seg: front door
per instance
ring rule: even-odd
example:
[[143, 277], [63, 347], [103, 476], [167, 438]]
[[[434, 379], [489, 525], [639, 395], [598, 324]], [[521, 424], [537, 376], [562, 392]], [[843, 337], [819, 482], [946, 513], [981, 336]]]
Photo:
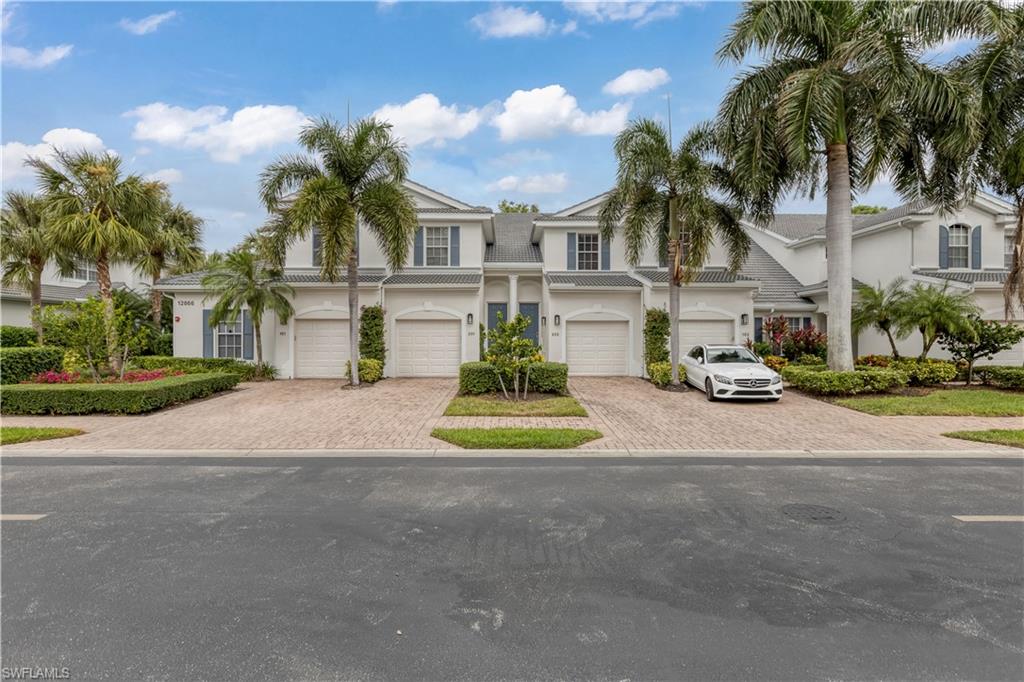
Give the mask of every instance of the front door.
[[524, 338], [529, 339], [539, 346], [539, 328], [540, 324], [539, 317], [539, 303], [519, 303], [519, 313], [525, 317], [529, 318], [530, 322], [524, 333]]
[[498, 321], [498, 313], [500, 312], [502, 319], [507, 322], [508, 320], [508, 303], [488, 303], [487, 312], [487, 326], [488, 330], [496, 328]]

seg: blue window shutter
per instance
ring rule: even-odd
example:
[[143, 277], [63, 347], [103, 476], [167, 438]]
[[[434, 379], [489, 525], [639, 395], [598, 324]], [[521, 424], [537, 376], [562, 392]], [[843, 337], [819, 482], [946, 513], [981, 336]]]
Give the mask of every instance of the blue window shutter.
[[254, 355], [253, 349], [254, 343], [253, 327], [250, 313], [246, 310], [242, 310], [242, 317], [243, 345], [243, 359], [248, 360], [252, 360]]
[[812, 324], [812, 320], [811, 317], [804, 317], [803, 320], [803, 328], [805, 329], [809, 328]]
[[457, 267], [460, 265], [460, 226], [451, 226], [449, 234], [450, 252], [450, 266]]
[[610, 270], [610, 241], [600, 237], [601, 244], [600, 259], [600, 270]]
[[415, 234], [414, 251], [414, 258], [413, 262], [414, 266], [424, 266], [424, 229], [421, 225], [417, 230]]
[[762, 330], [763, 318], [761, 317], [754, 317], [754, 340], [757, 342], [761, 342], [763, 339], [763, 334]]
[[567, 270], [576, 270], [577, 266], [576, 245], [577, 247], [576, 232], [567, 232]]
[[487, 329], [495, 329], [497, 326], [499, 312], [503, 321], [508, 321], [508, 303], [488, 303], [488, 314]]
[[975, 270], [980, 270], [982, 266], [982, 245], [981, 240], [982, 234], [981, 225], [974, 227], [971, 232], [971, 268]]
[[939, 268], [944, 269], [948, 268], [948, 262], [949, 232], [948, 227], [944, 225], [939, 225]]
[[214, 347], [213, 330], [210, 325], [210, 321], [211, 309], [204, 309], [202, 313], [203, 339], [203, 358], [214, 358]]
[[322, 263], [322, 238], [318, 228], [313, 228], [312, 233], [312, 242], [313, 256], [312, 258], [313, 266], [320, 267]]

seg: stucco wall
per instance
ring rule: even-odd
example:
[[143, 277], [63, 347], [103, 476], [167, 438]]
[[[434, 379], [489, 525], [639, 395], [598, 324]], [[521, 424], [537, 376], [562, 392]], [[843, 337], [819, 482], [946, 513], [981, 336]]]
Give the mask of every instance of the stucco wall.
[[853, 277], [875, 287], [880, 281], [884, 286], [897, 276], [909, 277], [912, 268], [911, 257], [911, 232], [904, 228], [897, 228], [853, 240]]
[[[643, 324], [640, 288], [624, 293], [609, 291], [566, 291], [548, 290], [547, 317], [549, 322], [541, 331], [546, 358], [556, 362], [565, 362], [566, 324], [572, 320], [626, 320], [630, 325], [629, 371], [631, 375], [642, 376], [642, 332]], [[560, 315], [560, 325], [554, 326], [554, 315]]]
[[[713, 289], [698, 287], [683, 287], [680, 292], [680, 319], [734, 319], [737, 343], [742, 343], [753, 336], [753, 303], [750, 289]], [[646, 300], [647, 307], [656, 307], [668, 311], [668, 288], [652, 288]], [[747, 325], [742, 324], [742, 314], [748, 314]]]
[[[389, 377], [395, 374], [396, 321], [403, 319], [457, 319], [460, 323], [462, 363], [479, 359], [479, 340], [478, 323], [483, 321], [480, 315], [482, 297], [480, 290], [460, 289], [436, 289], [386, 288], [384, 292], [386, 343], [388, 351], [385, 372]], [[471, 312], [474, 316], [473, 324], [467, 324], [467, 316]]]

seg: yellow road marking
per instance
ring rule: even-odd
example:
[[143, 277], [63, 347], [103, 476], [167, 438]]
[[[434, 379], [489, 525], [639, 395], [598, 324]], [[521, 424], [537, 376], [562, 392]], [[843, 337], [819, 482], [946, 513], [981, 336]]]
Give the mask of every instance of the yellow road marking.
[[962, 522], [1024, 522], [1024, 515], [955, 515], [952, 517]]
[[48, 514], [0, 514], [0, 521], [35, 521], [46, 517]]

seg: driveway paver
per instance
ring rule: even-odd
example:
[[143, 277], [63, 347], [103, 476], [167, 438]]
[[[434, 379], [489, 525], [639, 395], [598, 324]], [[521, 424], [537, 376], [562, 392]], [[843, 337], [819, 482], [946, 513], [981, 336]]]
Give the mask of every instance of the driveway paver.
[[[455, 379], [392, 379], [358, 389], [347, 388], [344, 382], [332, 380], [292, 380], [244, 384], [232, 392], [146, 416], [6, 417], [3, 424], [81, 427], [87, 434], [62, 441], [42, 441], [7, 447], [13, 451], [70, 448], [78, 450], [218, 450], [222, 449], [299, 450], [373, 449], [453, 450], [458, 448], [429, 436], [434, 427], [533, 426], [595, 428], [606, 436], [581, 446], [580, 450], [804, 451], [964, 450], [966, 443], [938, 435], [952, 429], [1023, 428], [1024, 419], [887, 417], [867, 415], [793, 393], [786, 394], [780, 402], [707, 402], [701, 391], [665, 392], [637, 378], [573, 377], [569, 387], [591, 416], [558, 418], [444, 417], [442, 413], [458, 387]], [[1007, 451], [1004, 447], [971, 442], [970, 449]]]

